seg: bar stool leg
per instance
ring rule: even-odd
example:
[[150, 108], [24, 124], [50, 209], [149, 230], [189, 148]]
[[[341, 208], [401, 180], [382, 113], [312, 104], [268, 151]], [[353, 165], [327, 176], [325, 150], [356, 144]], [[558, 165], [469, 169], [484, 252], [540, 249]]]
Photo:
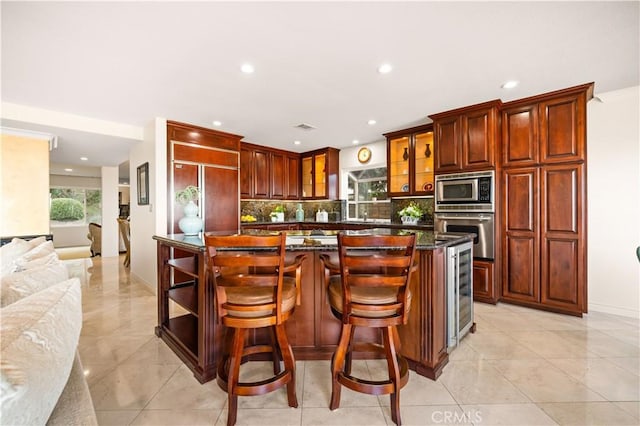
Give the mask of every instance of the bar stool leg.
[[349, 347], [349, 343], [351, 340], [352, 328], [352, 324], [343, 324], [340, 340], [332, 361], [331, 367], [332, 371], [332, 393], [330, 405], [330, 409], [333, 410], [338, 409], [340, 404], [341, 386], [338, 381], [338, 377], [342, 370]]
[[237, 390], [236, 390], [239, 380], [239, 371], [243, 353], [246, 329], [238, 328], [233, 330], [234, 331], [232, 348], [228, 364], [228, 382], [227, 386], [228, 398], [228, 413], [227, 426], [232, 426], [236, 423], [238, 403]]
[[292, 349], [288, 341], [284, 324], [279, 324], [275, 326], [275, 331], [279, 349], [284, 361], [285, 370], [291, 374], [291, 378], [287, 386], [288, 405], [297, 409], [298, 405], [296, 394], [296, 383], [295, 362]]
[[278, 375], [282, 371], [280, 361], [283, 360], [283, 357], [278, 340], [277, 341], [275, 326], [271, 326], [273, 327], [269, 327], [269, 332], [271, 343], [272, 349], [273, 369], [274, 375]]
[[400, 386], [401, 382], [400, 373], [400, 368], [398, 362], [396, 344], [395, 340], [396, 335], [394, 326], [389, 326], [383, 329], [383, 338], [388, 370], [389, 374], [389, 378], [393, 383], [395, 391], [390, 394], [390, 405], [392, 421], [400, 426]]

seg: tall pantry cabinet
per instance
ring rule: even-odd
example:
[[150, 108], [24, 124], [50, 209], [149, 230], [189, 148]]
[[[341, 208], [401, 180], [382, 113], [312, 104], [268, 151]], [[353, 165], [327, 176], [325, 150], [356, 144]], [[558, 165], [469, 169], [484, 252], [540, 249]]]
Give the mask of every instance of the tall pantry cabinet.
[[167, 121], [168, 156], [168, 233], [180, 233], [178, 222], [183, 216], [182, 207], [175, 202], [174, 193], [191, 184], [201, 189], [200, 214], [204, 221], [204, 231], [237, 231], [239, 227], [239, 207], [240, 203], [239, 180], [240, 136], [178, 122]]
[[502, 144], [501, 163], [503, 184], [501, 193], [502, 215], [502, 301], [579, 316], [587, 311], [586, 230], [586, 103], [592, 98], [594, 84], [590, 83], [550, 93], [506, 103], [501, 108]]

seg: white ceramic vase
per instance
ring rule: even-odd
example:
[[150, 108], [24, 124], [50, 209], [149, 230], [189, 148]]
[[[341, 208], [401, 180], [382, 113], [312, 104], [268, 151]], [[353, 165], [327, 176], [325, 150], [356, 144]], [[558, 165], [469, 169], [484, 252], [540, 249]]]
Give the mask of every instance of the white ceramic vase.
[[193, 201], [189, 201], [184, 207], [183, 211], [185, 216], [179, 220], [178, 226], [185, 236], [192, 236], [197, 235], [202, 229], [203, 225], [203, 221], [198, 215], [199, 210], [197, 205]]
[[401, 220], [404, 225], [417, 225], [419, 220], [419, 218], [408, 216], [403, 216], [402, 215]]
[[272, 222], [284, 222], [284, 212], [274, 212], [270, 214]]

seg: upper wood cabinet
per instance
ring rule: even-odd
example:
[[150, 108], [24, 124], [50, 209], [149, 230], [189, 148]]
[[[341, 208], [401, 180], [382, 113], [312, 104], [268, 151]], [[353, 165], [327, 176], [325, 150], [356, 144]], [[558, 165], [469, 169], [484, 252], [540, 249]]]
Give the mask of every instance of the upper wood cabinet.
[[339, 150], [334, 148], [326, 148], [322, 149], [301, 154], [301, 185], [302, 191], [301, 198], [306, 199], [322, 199], [337, 200], [339, 197]]
[[180, 233], [177, 223], [183, 216], [183, 208], [175, 203], [174, 191], [193, 185], [199, 187], [201, 194], [199, 206], [204, 223], [204, 231], [237, 231], [239, 227], [239, 189], [238, 184], [240, 140], [241, 136], [177, 122], [167, 121], [167, 163], [168, 191], [167, 198], [168, 220], [167, 229], [168, 233]]
[[586, 102], [593, 96], [593, 84], [587, 84], [550, 93], [506, 103], [502, 106], [502, 166], [509, 167], [582, 161], [586, 158]]
[[498, 143], [499, 129], [498, 123], [499, 117], [500, 99], [428, 116], [433, 120], [435, 144], [435, 172], [439, 173], [494, 169], [495, 165], [496, 148]]
[[296, 199], [300, 198], [299, 189], [300, 158], [299, 154], [280, 150], [272, 149], [248, 143], [242, 143], [241, 152], [240, 181], [241, 195], [242, 199]]
[[430, 124], [406, 129], [383, 134], [387, 139], [388, 196], [421, 195], [432, 194], [434, 189], [434, 139], [433, 126]]

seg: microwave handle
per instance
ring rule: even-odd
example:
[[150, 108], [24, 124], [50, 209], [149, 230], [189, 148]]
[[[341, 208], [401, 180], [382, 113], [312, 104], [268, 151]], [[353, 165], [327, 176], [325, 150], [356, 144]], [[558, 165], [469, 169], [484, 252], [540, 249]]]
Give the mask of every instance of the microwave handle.
[[[444, 216], [438, 216], [438, 219], [445, 220], [468, 220], [468, 218], [466, 217], [445, 216]], [[488, 221], [492, 218], [486, 217], [474, 217], [473, 220], [480, 221]]]

